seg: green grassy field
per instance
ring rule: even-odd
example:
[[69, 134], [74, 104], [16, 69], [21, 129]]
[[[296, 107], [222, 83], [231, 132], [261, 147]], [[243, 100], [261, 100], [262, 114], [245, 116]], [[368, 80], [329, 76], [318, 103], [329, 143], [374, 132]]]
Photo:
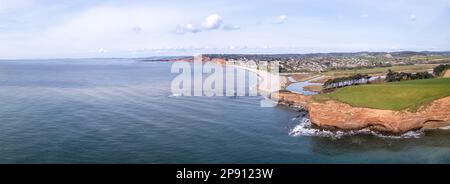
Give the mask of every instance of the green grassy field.
[[335, 70], [329, 71], [322, 73], [324, 75], [337, 77], [354, 75], [357, 74], [367, 74], [371, 75], [376, 74], [385, 74], [390, 69], [395, 72], [414, 72], [412, 73], [426, 71], [432, 69], [437, 66], [439, 65], [435, 64], [421, 64], [419, 65], [404, 65], [400, 66], [384, 67], [365, 69], [359, 69], [339, 70]]
[[339, 89], [332, 93], [316, 95], [314, 97], [315, 100], [321, 102], [329, 100], [334, 100], [349, 104], [358, 107], [365, 107], [379, 109], [395, 110], [399, 111], [402, 110], [415, 111], [424, 105], [426, 105], [437, 99], [450, 96], [450, 78], [441, 78], [437, 79], [416, 80], [382, 84], [363, 85], [347, 87]]

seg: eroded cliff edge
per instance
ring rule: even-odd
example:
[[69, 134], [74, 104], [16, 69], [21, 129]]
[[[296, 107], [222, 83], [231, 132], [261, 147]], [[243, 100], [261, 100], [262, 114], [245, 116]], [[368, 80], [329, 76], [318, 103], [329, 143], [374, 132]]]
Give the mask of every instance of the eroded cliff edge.
[[359, 107], [353, 107], [347, 104], [335, 101], [316, 102], [310, 98], [312, 97], [286, 91], [283, 91], [272, 94], [272, 98], [276, 99], [282, 104], [288, 105], [308, 110], [311, 122], [316, 125], [323, 128], [330, 129], [355, 130], [369, 128], [373, 130], [398, 134], [412, 130], [423, 129], [432, 129], [446, 127], [450, 127], [450, 97], [446, 97], [435, 101], [421, 108], [415, 112], [401, 111], [383, 110]]

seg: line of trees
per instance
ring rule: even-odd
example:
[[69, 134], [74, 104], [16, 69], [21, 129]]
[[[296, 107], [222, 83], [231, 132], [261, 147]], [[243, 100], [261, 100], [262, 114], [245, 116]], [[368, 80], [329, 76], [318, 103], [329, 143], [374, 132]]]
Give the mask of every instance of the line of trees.
[[446, 71], [448, 69], [450, 69], [450, 64], [444, 64], [440, 65], [434, 68], [433, 71], [434, 75], [437, 76], [441, 76], [445, 70]]
[[408, 80], [425, 79], [429, 79], [434, 77], [433, 75], [427, 72], [420, 72], [413, 74], [415, 73], [397, 72], [393, 72], [389, 68], [388, 73], [386, 76], [386, 82], [391, 82]]
[[327, 80], [323, 85], [324, 89], [337, 88], [341, 87], [354, 85], [365, 84], [369, 82], [369, 80], [371, 77], [365, 74], [358, 74], [351, 76], [347, 77], [343, 77], [331, 79]]
[[[408, 80], [427, 79], [435, 78], [433, 76], [441, 76], [443, 72], [450, 69], [450, 64], [445, 64], [435, 67], [433, 70], [434, 75], [428, 72], [407, 73], [405, 72], [394, 72], [390, 69], [389, 69], [385, 79], [386, 82], [392, 82]], [[348, 86], [354, 85], [365, 84], [369, 83], [371, 76], [364, 74], [357, 74], [352, 76], [336, 78], [327, 80], [323, 85], [323, 88], [326, 89], [338, 88]]]

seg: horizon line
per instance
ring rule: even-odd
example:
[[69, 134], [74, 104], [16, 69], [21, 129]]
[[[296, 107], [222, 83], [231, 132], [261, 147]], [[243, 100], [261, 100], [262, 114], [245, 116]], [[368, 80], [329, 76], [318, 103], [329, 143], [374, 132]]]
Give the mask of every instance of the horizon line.
[[[450, 55], [450, 50], [441, 50], [437, 51], [425, 50], [418, 51], [410, 50], [400, 50], [396, 51], [347, 51], [319, 52], [297, 53], [203, 53], [199, 55], [301, 55], [324, 54], [341, 54], [364, 53], [392, 53], [409, 52], [426, 53], [424, 52], [435, 53], [449, 53]], [[38, 58], [40, 57], [34, 58], [0, 58], [0, 61], [4, 61], [25, 60], [56, 60], [87, 59], [138, 59], [155, 58], [160, 57], [164, 58], [171, 57], [192, 57], [200, 54], [196, 54], [186, 55], [182, 54], [178, 55], [174, 54], [175, 55], [159, 55], [136, 57], [110, 57], [112, 56], [106, 57], [58, 57], [50, 58], [46, 57]]]

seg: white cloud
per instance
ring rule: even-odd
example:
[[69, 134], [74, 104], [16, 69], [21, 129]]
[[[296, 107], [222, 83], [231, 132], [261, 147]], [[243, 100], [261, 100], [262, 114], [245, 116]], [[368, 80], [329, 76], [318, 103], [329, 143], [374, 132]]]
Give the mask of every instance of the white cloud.
[[8, 12], [12, 12], [17, 10], [23, 8], [29, 7], [34, 3], [33, 0], [0, 0], [0, 13]]
[[241, 28], [239, 26], [233, 25], [225, 25], [221, 28], [224, 30], [238, 30]]
[[[96, 6], [67, 17], [64, 21], [59, 22], [35, 33], [36, 37], [24, 37], [20, 39], [9, 41], [10, 45], [15, 45], [15, 48], [22, 48], [33, 51], [37, 57], [44, 57], [48, 54], [52, 54], [54, 58], [61, 55], [68, 56], [78, 54], [94, 54], [103, 53], [106, 49], [109, 54], [130, 48], [136, 48], [164, 43], [171, 38], [170, 30], [173, 30], [174, 22], [186, 21], [193, 18], [182, 14], [177, 10], [167, 9], [158, 9], [150, 7], [128, 6], [123, 7], [109, 6]], [[50, 52], [53, 50], [59, 50], [56, 54]], [[4, 53], [12, 49], [6, 48]], [[188, 30], [193, 31], [188, 25]]]
[[195, 33], [201, 32], [203, 31], [220, 29], [221, 28], [225, 30], [234, 30], [239, 29], [239, 27], [230, 25], [224, 26], [222, 27], [223, 22], [223, 20], [221, 16], [217, 14], [212, 14], [205, 18], [205, 19], [202, 24], [202, 26], [198, 26], [195, 24], [190, 23], [186, 24], [180, 24], [176, 27], [175, 32], [176, 34]]
[[142, 32], [142, 28], [140, 26], [136, 26], [132, 28], [131, 31], [137, 34], [141, 33]]
[[96, 51], [99, 53], [106, 53], [108, 51], [103, 48], [101, 48]]
[[410, 20], [414, 22], [415, 21], [417, 20], [417, 16], [415, 14], [411, 14], [410, 16]]
[[286, 22], [287, 18], [287, 16], [285, 15], [280, 15], [275, 18], [275, 23], [277, 24], [281, 24]]
[[179, 25], [178, 25], [175, 31], [176, 34], [195, 33], [197, 33], [202, 31], [199, 27], [192, 24], [181, 24]]
[[361, 14], [360, 17], [364, 19], [369, 17], [369, 14]]
[[209, 15], [205, 20], [203, 24], [203, 27], [206, 29], [216, 29], [220, 28], [220, 27], [223, 22], [222, 17], [220, 15], [216, 14], [211, 14], [213, 15]]

